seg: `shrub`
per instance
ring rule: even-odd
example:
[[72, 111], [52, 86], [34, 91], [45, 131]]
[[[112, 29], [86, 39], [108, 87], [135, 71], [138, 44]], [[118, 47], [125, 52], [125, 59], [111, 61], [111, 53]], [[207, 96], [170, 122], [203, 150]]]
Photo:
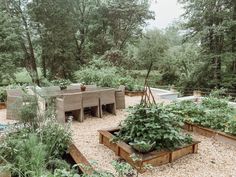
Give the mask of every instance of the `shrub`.
[[41, 127], [37, 130], [38, 135], [43, 143], [46, 145], [46, 148], [49, 155], [47, 156], [50, 158], [58, 158], [63, 155], [68, 148], [68, 147], [72, 140], [72, 136], [71, 134], [70, 127], [69, 126], [65, 127], [55, 122], [57, 120], [51, 121], [45, 121]]
[[106, 62], [100, 58], [99, 58], [91, 61], [88, 66], [83, 67], [83, 68], [75, 73], [76, 77], [79, 82], [83, 82], [86, 84], [97, 84], [98, 86], [107, 87], [116, 87], [120, 85], [126, 85], [129, 83], [134, 83], [133, 79], [131, 77], [127, 76], [124, 75], [124, 70], [120, 68], [113, 66], [110, 62]]
[[4, 87], [0, 87], [0, 102], [6, 102], [7, 97], [6, 88]]
[[0, 153], [1, 159], [8, 163], [8, 167], [13, 174], [14, 175], [22, 176], [22, 174], [24, 174], [30, 176], [40, 176], [43, 172], [46, 166], [45, 165], [45, 158], [47, 153], [46, 152], [45, 145], [40, 142], [40, 140], [35, 133], [31, 133], [26, 130], [22, 130], [22, 131], [7, 137], [7, 139], [1, 144]]

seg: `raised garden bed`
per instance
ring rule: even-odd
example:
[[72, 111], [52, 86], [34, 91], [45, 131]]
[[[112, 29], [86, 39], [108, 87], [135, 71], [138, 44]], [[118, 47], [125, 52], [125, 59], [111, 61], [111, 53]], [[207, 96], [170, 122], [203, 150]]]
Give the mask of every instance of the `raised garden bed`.
[[83, 164], [83, 166], [80, 166], [80, 171], [81, 169], [82, 173], [87, 174], [93, 174], [91, 173], [95, 170], [93, 168], [88, 161], [78, 149], [73, 143], [69, 146], [69, 150], [68, 148], [69, 152], [70, 156], [71, 156], [76, 164]]
[[6, 109], [6, 103], [4, 102], [0, 102], [0, 111], [2, 109]]
[[127, 91], [126, 89], [125, 94], [126, 95], [131, 97], [136, 96], [142, 96], [144, 93], [144, 91]]
[[[143, 154], [136, 151], [129, 145], [124, 142], [119, 142], [115, 143], [111, 141], [113, 136], [114, 132], [119, 131], [118, 127], [113, 129], [105, 130], [99, 130], [99, 135], [100, 133], [99, 140], [99, 144], [103, 144], [115, 152], [116, 155], [119, 156], [124, 159], [129, 163], [141, 173], [145, 172], [146, 171], [145, 167], [146, 165], [159, 166], [165, 164], [170, 163], [188, 154], [197, 153], [199, 141], [195, 141], [191, 144], [182, 147], [172, 151], [157, 151], [157, 150], [147, 153]], [[135, 153], [138, 157], [138, 160], [134, 160], [131, 156]]]
[[236, 136], [230, 135], [225, 133], [210, 129], [211, 128], [207, 128], [197, 125], [195, 125], [190, 123], [185, 123], [184, 128], [184, 129], [188, 131], [197, 133], [204, 136], [212, 138], [212, 137], [216, 140], [221, 142], [230, 144], [236, 146]]

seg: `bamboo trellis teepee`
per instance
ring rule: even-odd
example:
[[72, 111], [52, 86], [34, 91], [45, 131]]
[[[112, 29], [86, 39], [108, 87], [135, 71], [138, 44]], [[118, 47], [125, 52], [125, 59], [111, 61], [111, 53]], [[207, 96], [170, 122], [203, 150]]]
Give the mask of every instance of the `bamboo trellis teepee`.
[[149, 85], [148, 82], [148, 78], [151, 71], [151, 70], [153, 63], [151, 63], [148, 70], [147, 74], [145, 78], [144, 87], [144, 94], [142, 96], [140, 104], [146, 105], [147, 106], [151, 104], [156, 104], [156, 102], [151, 90]]

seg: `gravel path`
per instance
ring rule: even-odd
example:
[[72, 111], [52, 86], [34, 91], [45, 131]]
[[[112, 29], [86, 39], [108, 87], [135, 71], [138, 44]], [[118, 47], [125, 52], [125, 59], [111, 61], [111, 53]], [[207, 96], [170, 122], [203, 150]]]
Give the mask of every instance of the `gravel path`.
[[[184, 157], [178, 160], [171, 164], [164, 165], [159, 167], [155, 167], [152, 171], [149, 171], [139, 176], [142, 177], [236, 177], [236, 147], [216, 142], [213, 139], [204, 137], [199, 135], [193, 134], [194, 138], [201, 141], [199, 148], [198, 154], [192, 154]], [[119, 125], [120, 121], [124, 120], [126, 115], [125, 111], [118, 110], [116, 116], [111, 115], [107, 113], [102, 119], [89, 117], [82, 123], [77, 122], [73, 122], [72, 126], [73, 132], [73, 138], [76, 145], [89, 161], [94, 161], [98, 164], [95, 166], [99, 169], [115, 172], [110, 162], [119, 158], [113, 154], [115, 153], [99, 143], [99, 138], [97, 130], [115, 127]], [[140, 97], [126, 97], [126, 105], [132, 105], [139, 103]]]
[[[152, 171], [149, 171], [139, 176], [142, 177], [236, 177], [236, 147], [229, 145], [217, 142], [210, 138], [207, 138], [193, 133], [194, 138], [201, 141], [199, 148], [198, 154], [192, 154], [184, 157], [176, 161], [171, 164], [164, 165], [159, 167], [155, 167]], [[106, 170], [114, 172], [114, 170], [110, 162], [118, 158], [113, 152], [104, 146], [99, 144], [99, 138], [97, 130], [108, 128], [115, 127], [119, 125], [120, 121], [124, 120], [127, 114], [126, 111], [118, 110], [116, 116], [105, 114], [104, 118], [100, 119], [100, 118], [89, 117], [82, 123], [74, 121], [72, 125], [73, 134], [73, 138], [76, 145], [89, 161], [96, 161], [98, 169]], [[141, 97], [126, 97], [126, 105], [133, 105], [139, 103]], [[0, 110], [0, 122], [5, 124], [15, 122], [10, 120], [6, 120], [6, 110]]]

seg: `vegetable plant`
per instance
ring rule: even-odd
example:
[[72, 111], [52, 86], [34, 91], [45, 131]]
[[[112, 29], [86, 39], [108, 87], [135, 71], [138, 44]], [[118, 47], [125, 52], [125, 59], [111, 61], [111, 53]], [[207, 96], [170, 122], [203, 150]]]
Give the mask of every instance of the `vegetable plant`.
[[177, 118], [174, 114], [170, 112], [168, 108], [161, 104], [157, 105], [153, 105], [147, 106], [140, 104], [129, 109], [129, 114], [127, 118], [121, 125], [120, 131], [115, 134], [114, 141], [118, 141], [120, 140], [124, 141], [129, 144], [135, 149], [140, 152], [148, 152], [154, 149], [174, 149], [179, 147], [185, 144], [188, 144], [192, 142], [192, 137], [181, 132], [181, 127], [184, 123]]

